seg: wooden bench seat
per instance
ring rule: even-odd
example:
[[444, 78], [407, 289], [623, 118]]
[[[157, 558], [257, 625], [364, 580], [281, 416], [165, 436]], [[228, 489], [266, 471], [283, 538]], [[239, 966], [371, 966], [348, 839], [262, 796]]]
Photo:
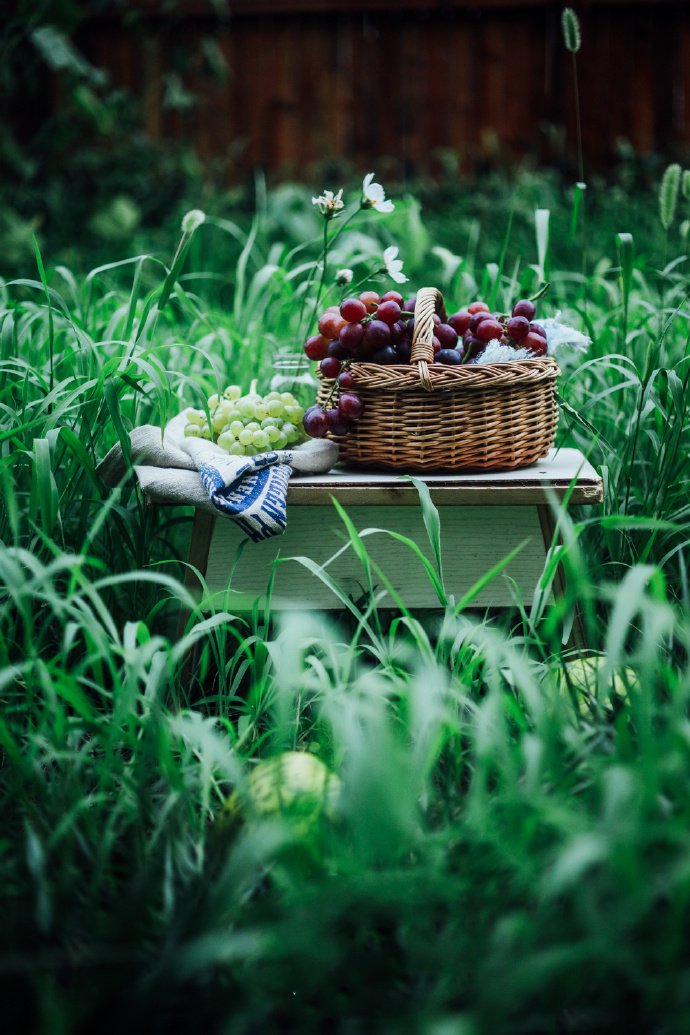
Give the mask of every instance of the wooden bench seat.
[[[341, 502], [359, 532], [374, 529], [393, 531], [414, 540], [431, 560], [432, 554], [415, 486], [404, 474], [337, 468], [326, 475], [293, 477], [288, 491], [288, 528], [284, 535], [256, 544], [248, 543], [232, 520], [196, 510], [188, 561], [204, 575], [210, 591], [224, 594], [224, 606], [232, 610], [248, 609], [266, 589], [276, 558], [305, 557], [326, 569], [350, 597], [362, 596], [363, 570], [351, 547], [330, 560], [347, 539], [346, 529], [331, 500]], [[553, 501], [568, 498], [568, 505], [592, 505], [603, 500], [602, 479], [579, 451], [563, 448], [528, 468], [492, 473], [437, 474], [420, 476], [439, 510], [445, 586], [456, 600], [511, 550], [523, 546], [507, 568], [480, 592], [473, 604], [479, 607], [514, 607], [517, 595], [528, 604], [537, 586], [554, 533]], [[435, 608], [440, 605], [421, 562], [407, 546], [381, 531], [367, 534], [364, 544], [373, 561], [379, 565], [408, 608]], [[299, 562], [288, 561], [277, 566], [271, 608], [340, 610], [343, 604], [327, 585]]]

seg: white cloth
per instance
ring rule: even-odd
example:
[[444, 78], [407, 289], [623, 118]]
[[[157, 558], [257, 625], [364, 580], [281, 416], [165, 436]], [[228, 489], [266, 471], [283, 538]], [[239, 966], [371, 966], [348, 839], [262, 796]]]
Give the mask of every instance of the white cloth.
[[[311, 440], [291, 450], [283, 450], [251, 457], [233, 457], [210, 441], [184, 437], [185, 415], [181, 414], [169, 421], [163, 433], [158, 426], [146, 425], [135, 429], [130, 433], [131, 453], [135, 472], [146, 498], [156, 504], [189, 505], [215, 513], [226, 513], [233, 517], [252, 538], [264, 538], [268, 535], [279, 534], [285, 527], [279, 500], [284, 498], [291, 473], [327, 473], [338, 460], [338, 444], [326, 439]], [[98, 465], [98, 473], [107, 485], [119, 485], [127, 472], [122, 449], [118, 442]]]

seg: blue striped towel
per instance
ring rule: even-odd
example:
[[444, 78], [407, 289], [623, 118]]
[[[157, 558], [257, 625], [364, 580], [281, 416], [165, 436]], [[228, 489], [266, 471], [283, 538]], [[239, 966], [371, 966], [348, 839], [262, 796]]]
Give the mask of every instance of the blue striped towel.
[[251, 540], [257, 542], [284, 532], [286, 527], [286, 502], [288, 483], [293, 470], [294, 451], [289, 450], [273, 451], [251, 457], [230, 455], [210, 441], [186, 437], [181, 443], [182, 448], [192, 459], [213, 505], [218, 511], [233, 518]]

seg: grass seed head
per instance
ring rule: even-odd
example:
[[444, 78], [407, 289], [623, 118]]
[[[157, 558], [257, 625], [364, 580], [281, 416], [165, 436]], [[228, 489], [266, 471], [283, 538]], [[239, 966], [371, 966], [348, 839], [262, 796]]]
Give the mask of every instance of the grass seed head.
[[181, 225], [182, 232], [189, 235], [193, 234], [204, 222], [206, 218], [205, 213], [199, 209], [192, 209], [186, 213], [182, 220]]
[[681, 179], [681, 193], [685, 199], [690, 200], [690, 169], [683, 171]]
[[660, 218], [664, 229], [668, 229], [673, 221], [676, 211], [681, 175], [680, 165], [674, 163], [668, 166], [662, 178], [659, 195]]
[[581, 46], [581, 36], [579, 20], [573, 9], [569, 8], [565, 8], [562, 13], [561, 22], [566, 49], [572, 53], [577, 53]]

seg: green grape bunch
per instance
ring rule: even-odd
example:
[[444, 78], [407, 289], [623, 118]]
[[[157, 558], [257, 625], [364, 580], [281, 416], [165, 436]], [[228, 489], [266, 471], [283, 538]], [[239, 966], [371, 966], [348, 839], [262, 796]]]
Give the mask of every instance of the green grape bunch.
[[221, 395], [213, 394], [208, 399], [208, 414], [203, 410], [189, 408], [185, 411], [186, 423], [183, 435], [213, 441], [230, 455], [242, 455], [249, 456], [273, 450], [280, 450], [297, 444], [305, 438], [302, 429], [303, 408], [290, 392], [271, 391], [265, 396], [260, 396], [256, 390], [256, 382], [252, 382], [249, 392], [245, 395], [238, 385], [229, 385]]

